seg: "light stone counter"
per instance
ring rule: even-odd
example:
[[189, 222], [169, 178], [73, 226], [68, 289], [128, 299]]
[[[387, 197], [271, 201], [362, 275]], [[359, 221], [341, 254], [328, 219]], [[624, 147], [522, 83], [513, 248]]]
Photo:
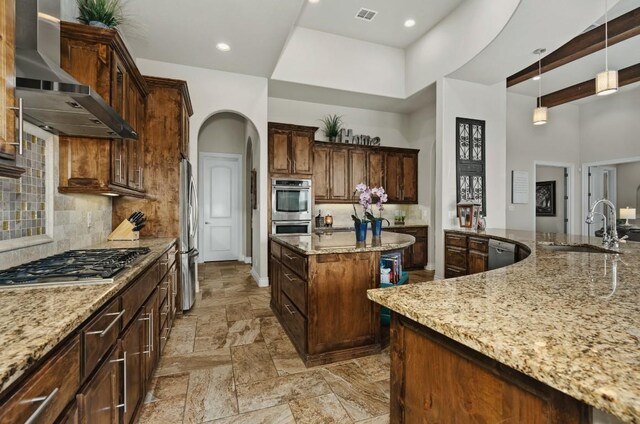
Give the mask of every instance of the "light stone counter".
[[0, 374], [0, 394], [26, 371], [61, 341], [70, 334], [94, 312], [104, 304], [152, 263], [176, 241], [171, 238], [144, 239], [134, 242], [106, 242], [88, 248], [150, 247], [151, 252], [138, 258], [131, 266], [115, 276], [113, 283], [103, 284], [93, 284], [7, 289], [0, 290]]
[[520, 243], [531, 248], [531, 255], [522, 261], [507, 267], [469, 276], [384, 289], [368, 290], [368, 298], [390, 309], [581, 401], [610, 413], [627, 422], [640, 422], [640, 243], [621, 243], [620, 254], [568, 252], [545, 250], [543, 244], [592, 244], [599, 247], [602, 239], [506, 230], [489, 230], [480, 233], [458, 230], [465, 234], [483, 234]]
[[[402, 225], [398, 225], [393, 222], [393, 220], [390, 220], [390, 224], [388, 226], [386, 222], [383, 222], [383, 231], [387, 229], [396, 229], [409, 228], [424, 227], [428, 227], [428, 223], [420, 220], [408, 220]], [[347, 227], [341, 226], [329, 228], [325, 227], [314, 227], [313, 231], [316, 232], [343, 232], [348, 231], [355, 232], [355, 229], [353, 225]]]
[[305, 255], [348, 253], [399, 250], [409, 246], [415, 243], [415, 237], [408, 235], [383, 231], [380, 238], [372, 240], [371, 231], [367, 231], [367, 239], [363, 242], [356, 242], [355, 236], [355, 232], [339, 231], [307, 235], [269, 235], [270, 239], [288, 247]]

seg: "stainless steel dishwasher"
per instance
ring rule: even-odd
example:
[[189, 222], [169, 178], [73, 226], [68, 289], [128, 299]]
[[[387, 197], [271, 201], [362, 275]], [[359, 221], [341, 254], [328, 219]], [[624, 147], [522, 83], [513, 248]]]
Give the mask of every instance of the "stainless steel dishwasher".
[[489, 239], [488, 269], [491, 270], [513, 264], [515, 260], [515, 244], [493, 239]]

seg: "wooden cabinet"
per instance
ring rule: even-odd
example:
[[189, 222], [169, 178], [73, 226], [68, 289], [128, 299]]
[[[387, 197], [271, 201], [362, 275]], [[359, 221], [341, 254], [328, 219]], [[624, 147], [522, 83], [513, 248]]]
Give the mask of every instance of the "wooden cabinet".
[[468, 273], [471, 274], [488, 271], [488, 239], [470, 236], [468, 238]]
[[575, 424], [591, 422], [589, 406], [434, 331], [398, 314], [393, 314], [391, 326], [391, 348], [390, 423], [440, 422], [457, 423], [494, 423], [507, 422], [552, 424], [557, 423]]
[[315, 203], [349, 203], [353, 201], [352, 195], [356, 185], [362, 182], [372, 187], [384, 187], [388, 195], [390, 203], [417, 203], [418, 174], [417, 176], [418, 156], [418, 150], [392, 148], [348, 145], [336, 143], [316, 142], [314, 148], [313, 185]]
[[110, 354], [90, 380], [85, 387], [77, 396], [79, 414], [81, 422], [95, 424], [116, 424], [120, 422], [120, 409], [123, 405], [120, 402], [120, 388], [122, 383], [120, 379], [122, 374], [121, 370], [124, 366], [124, 358], [119, 348], [114, 347]]
[[143, 308], [135, 317], [122, 337], [121, 342], [122, 358], [124, 358], [121, 368], [122, 372], [122, 402], [124, 403], [123, 412], [123, 424], [129, 424], [134, 417], [137, 409], [143, 400], [146, 377], [146, 371], [145, 362], [148, 357], [151, 346], [147, 345], [146, 330], [148, 321]]
[[[4, 0], [0, 6], [0, 81], [3, 82], [0, 88], [0, 159], [15, 160], [17, 150], [15, 144], [17, 138], [15, 120], [15, 113], [11, 108], [15, 107], [14, 91], [15, 85], [15, 0]], [[0, 169], [0, 176], [4, 175]]]
[[184, 147], [188, 149], [188, 131], [189, 116], [193, 113], [187, 83], [181, 80], [144, 76], [149, 92], [142, 105], [146, 119], [141, 134], [142, 145], [137, 145], [145, 151], [140, 157], [143, 164], [138, 176], [145, 188], [146, 198], [142, 199], [127, 197], [114, 198], [112, 212], [112, 225], [114, 229], [135, 210], [143, 211], [147, 219], [147, 223], [140, 233], [143, 237], [180, 237], [179, 217], [180, 165]]
[[[107, 101], [140, 135], [145, 124], [144, 103], [148, 90], [147, 86], [117, 31], [68, 22], [61, 22], [61, 67], [80, 82], [89, 86]], [[60, 137], [60, 157], [59, 192], [98, 193], [107, 193], [143, 197], [144, 191], [141, 153], [144, 147], [136, 140]]]
[[[143, 372], [145, 381], [150, 381], [153, 372], [158, 364], [159, 356], [158, 341], [160, 336], [159, 305], [160, 293], [164, 287], [162, 286], [169, 282], [165, 280], [165, 282], [161, 282], [152, 295], [145, 304], [142, 309], [142, 315], [140, 318], [144, 325], [144, 361]], [[168, 287], [163, 290], [168, 290]]]
[[274, 250], [280, 248], [278, 244], [271, 242], [272, 249], [271, 252], [269, 268], [269, 278], [271, 290], [271, 307], [275, 313], [280, 314], [281, 312], [281, 280], [282, 266], [279, 260], [279, 255], [274, 254]]
[[270, 174], [285, 176], [293, 175], [304, 176], [312, 175], [314, 168], [313, 160], [314, 162], [313, 150], [315, 134], [317, 127], [309, 127], [269, 122], [269, 142], [268, 146], [269, 168]]
[[416, 239], [416, 242], [412, 245], [404, 249], [403, 256], [403, 268], [407, 270], [418, 269], [424, 269], [428, 263], [428, 226], [418, 227], [401, 228], [397, 227], [391, 228], [386, 228], [383, 230], [387, 231], [411, 235]]

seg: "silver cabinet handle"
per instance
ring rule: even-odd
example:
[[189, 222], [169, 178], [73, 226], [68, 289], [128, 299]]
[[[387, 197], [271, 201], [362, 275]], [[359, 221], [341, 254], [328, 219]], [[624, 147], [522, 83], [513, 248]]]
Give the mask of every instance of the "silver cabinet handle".
[[291, 282], [295, 281], [295, 277], [293, 278], [289, 275], [291, 274], [283, 273], [286, 278]]
[[37, 409], [34, 412], [25, 422], [24, 424], [32, 424], [36, 423], [40, 415], [48, 405], [53, 399], [60, 389], [57, 386], [49, 395], [35, 398], [19, 402], [22, 403], [34, 403], [41, 402]]
[[139, 185], [141, 189], [143, 185], [143, 168], [141, 167], [138, 168], [139, 178]]
[[127, 411], [127, 352], [124, 350], [122, 359], [111, 360], [110, 363], [116, 363], [123, 362], [123, 381], [124, 385], [123, 396], [124, 400], [123, 404], [116, 405], [117, 408], [123, 408], [125, 414]]
[[6, 142], [2, 143], [11, 145], [18, 146], [18, 154], [21, 155], [23, 154], [23, 143], [24, 139], [23, 135], [24, 127], [23, 102], [23, 98], [18, 98], [18, 107], [9, 107], [10, 110], [18, 111], [18, 142]]
[[108, 313], [104, 315], [107, 316], [115, 316], [114, 320], [103, 330], [101, 332], [100, 330], [88, 332], [85, 334], [89, 335], [93, 335], [98, 334], [101, 338], [105, 336], [109, 331], [118, 321], [124, 314], [126, 310], [124, 310], [118, 313]]
[[148, 329], [148, 342], [147, 346], [148, 350], [145, 350], [143, 353], [147, 354], [149, 357], [153, 351], [153, 311], [152, 311], [148, 313], [147, 312], [147, 317], [143, 318], [140, 318], [139, 321], [147, 321]]
[[289, 305], [285, 303], [284, 305], [288, 312], [292, 315], [296, 314], [295, 313], [295, 311], [292, 311], [289, 306]]

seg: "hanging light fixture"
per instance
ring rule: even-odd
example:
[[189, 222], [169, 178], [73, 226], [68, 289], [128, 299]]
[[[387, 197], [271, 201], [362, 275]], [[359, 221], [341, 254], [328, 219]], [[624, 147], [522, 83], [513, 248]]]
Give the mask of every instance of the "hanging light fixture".
[[596, 79], [596, 94], [600, 96], [608, 95], [617, 92], [618, 88], [618, 70], [609, 70], [608, 65], [608, 11], [607, 0], [605, 0], [605, 71], [597, 74]]
[[533, 125], [543, 125], [547, 123], [548, 111], [548, 107], [542, 107], [541, 100], [541, 55], [547, 50], [543, 48], [538, 48], [533, 53], [538, 55], [539, 72], [536, 79], [538, 82], [538, 91], [537, 106], [533, 112]]

